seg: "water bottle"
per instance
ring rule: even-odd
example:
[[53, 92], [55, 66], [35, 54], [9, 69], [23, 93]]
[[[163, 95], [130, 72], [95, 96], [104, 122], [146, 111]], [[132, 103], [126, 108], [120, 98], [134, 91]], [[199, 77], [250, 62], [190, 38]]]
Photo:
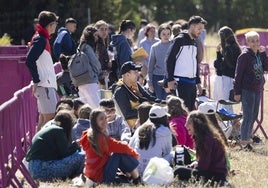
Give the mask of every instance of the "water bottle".
[[175, 150], [175, 165], [184, 165], [184, 148], [181, 146], [177, 146]]

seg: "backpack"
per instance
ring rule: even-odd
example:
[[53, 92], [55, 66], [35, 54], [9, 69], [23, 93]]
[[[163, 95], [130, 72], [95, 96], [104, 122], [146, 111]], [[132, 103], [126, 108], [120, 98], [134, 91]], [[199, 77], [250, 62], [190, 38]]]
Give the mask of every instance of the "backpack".
[[85, 54], [82, 50], [78, 48], [76, 53], [71, 57], [68, 63], [68, 67], [73, 84], [77, 87], [77, 86], [89, 83], [92, 78], [94, 78], [95, 74], [92, 68], [90, 63], [89, 58], [86, 53]]

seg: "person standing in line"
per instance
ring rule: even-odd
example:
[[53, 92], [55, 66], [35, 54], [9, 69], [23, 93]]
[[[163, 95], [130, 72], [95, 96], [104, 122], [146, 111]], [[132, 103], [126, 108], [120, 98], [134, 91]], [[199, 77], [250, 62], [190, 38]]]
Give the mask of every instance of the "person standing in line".
[[67, 56], [70, 56], [76, 53], [76, 49], [77, 47], [73, 39], [72, 38], [71, 34], [75, 32], [76, 30], [77, 25], [77, 21], [73, 18], [67, 18], [65, 22], [65, 27], [63, 27], [59, 28], [58, 32], [57, 37], [54, 42], [53, 47], [53, 52], [55, 57], [58, 62], [61, 53]]
[[137, 46], [140, 46], [140, 42], [145, 36], [145, 27], [147, 26], [148, 22], [146, 19], [141, 19], [140, 24], [140, 28], [138, 34], [137, 42]]
[[94, 25], [98, 31], [98, 36], [99, 38], [96, 45], [96, 52], [98, 55], [99, 60], [101, 64], [102, 74], [101, 72], [101, 77], [99, 80], [100, 87], [103, 89], [109, 89], [105, 87], [107, 86], [108, 88], [108, 79], [109, 73], [111, 69], [112, 65], [112, 60], [111, 62], [108, 53], [108, 24], [103, 20], [98, 20]]
[[[152, 24], [148, 24], [145, 28], [145, 34], [144, 32], [145, 37], [140, 42], [140, 43], [139, 47], [143, 47], [147, 53], [149, 56], [150, 54], [150, 53], [152, 45], [159, 41], [159, 39], [155, 37], [156, 29], [156, 27]], [[142, 64], [142, 68], [141, 71], [144, 77], [146, 77], [148, 72], [149, 61], [149, 57], [148, 56]]]
[[249, 47], [243, 50], [237, 61], [237, 65], [235, 74], [234, 85], [234, 94], [235, 92], [234, 100], [242, 102], [243, 118], [241, 129], [241, 145], [243, 149], [251, 150], [253, 149], [250, 143], [250, 139], [252, 135], [253, 126], [258, 116], [260, 101], [262, 92], [263, 92], [265, 80], [264, 75], [264, 71], [268, 71], [268, 60], [267, 55], [265, 51], [265, 47], [260, 45], [259, 35], [256, 31], [251, 31], [245, 34], [246, 41]]
[[55, 13], [48, 11], [41, 11], [38, 17], [39, 23], [37, 26], [37, 30], [35, 35], [31, 42], [29, 51], [26, 58], [26, 64], [31, 74], [33, 82], [33, 91], [34, 95], [37, 99], [37, 103], [39, 115], [39, 118], [37, 127], [37, 131], [40, 130], [43, 125], [50, 120], [54, 118], [55, 114], [57, 100], [56, 95], [57, 84], [56, 79], [56, 75], [54, 70], [53, 61], [51, 55], [51, 50], [49, 41], [50, 35], [54, 33], [57, 25], [57, 21], [58, 17]]
[[111, 44], [115, 49], [115, 61], [117, 65], [117, 77], [119, 78], [121, 77], [120, 72], [121, 67], [124, 63], [128, 61], [132, 61], [132, 57], [131, 56], [133, 52], [129, 40], [131, 40], [134, 36], [136, 30], [136, 26], [134, 22], [130, 20], [123, 20], [120, 25], [119, 32], [119, 34], [112, 35], [112, 39]]
[[34, 35], [36, 31], [36, 27], [38, 23], [38, 18], [34, 18], [33, 23], [31, 26], [32, 27], [27, 28], [25, 32], [25, 36], [21, 39], [21, 45], [26, 45], [30, 46], [31, 40]]
[[[221, 99], [228, 100], [230, 95], [230, 92], [233, 88], [233, 80], [235, 76], [235, 72], [237, 61], [238, 56], [241, 54], [241, 50], [234, 33], [232, 29], [229, 27], [225, 26], [221, 28], [220, 29], [218, 33], [220, 37], [221, 41], [220, 45], [217, 48], [217, 58], [215, 62], [215, 66], [221, 68], [222, 70], [222, 94]], [[224, 107], [229, 113], [233, 113], [233, 109], [231, 105], [224, 105]]]
[[207, 22], [202, 17], [198, 16], [191, 16], [188, 22], [188, 32], [182, 32], [174, 39], [170, 49], [169, 50], [166, 61], [167, 72], [168, 90], [174, 90], [177, 82], [177, 88], [179, 97], [183, 99], [187, 108], [191, 111], [195, 109], [195, 102], [197, 91], [197, 87], [200, 94], [202, 91], [201, 83], [199, 75], [198, 67], [197, 50], [197, 45], [196, 38], [200, 35], [204, 28], [204, 26]]
[[91, 107], [93, 109], [98, 107], [99, 105], [100, 97], [98, 91], [99, 87], [98, 86], [98, 79], [99, 75], [101, 72], [101, 65], [99, 61], [98, 57], [96, 53], [96, 43], [98, 39], [98, 33], [96, 28], [92, 26], [89, 25], [85, 27], [83, 31], [80, 39], [80, 43], [78, 48], [82, 51], [88, 56], [90, 65], [92, 69], [92, 73], [95, 75], [89, 75], [89, 78], [83, 83], [77, 83], [79, 92], [78, 92], [80, 97], [83, 102], [88, 103]]
[[148, 80], [149, 89], [151, 93], [155, 93], [157, 98], [164, 100], [166, 99], [167, 94], [163, 88], [162, 87], [158, 85], [158, 81], [162, 80], [165, 78], [166, 74], [166, 70], [165, 59], [167, 51], [171, 44], [170, 40], [171, 34], [171, 29], [170, 25], [166, 24], [161, 24], [158, 30], [158, 36], [161, 40], [159, 41], [152, 46], [150, 55], [149, 60], [149, 67], [148, 71], [149, 81]]

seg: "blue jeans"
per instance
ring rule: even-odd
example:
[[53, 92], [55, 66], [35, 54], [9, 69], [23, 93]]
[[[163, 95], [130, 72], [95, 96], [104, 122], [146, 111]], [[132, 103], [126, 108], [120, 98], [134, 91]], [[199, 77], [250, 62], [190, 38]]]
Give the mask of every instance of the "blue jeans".
[[118, 168], [124, 173], [128, 172], [132, 172], [137, 167], [139, 163], [137, 159], [136, 159], [132, 156], [124, 154], [121, 154], [115, 153], [111, 155], [108, 161], [105, 166], [104, 170], [103, 183], [112, 183], [115, 179], [116, 173], [118, 169]]
[[250, 138], [252, 134], [252, 131], [254, 123], [256, 120], [258, 116], [260, 101], [261, 92], [255, 92], [243, 89], [242, 90], [241, 98], [243, 114], [243, 119], [241, 127], [241, 140], [245, 141], [249, 141]]
[[85, 158], [85, 154], [83, 154], [77, 151], [73, 154], [65, 158], [59, 160], [45, 161], [37, 160], [33, 160], [29, 161], [29, 171], [31, 175], [34, 179], [38, 179], [44, 181], [49, 181], [57, 179], [61, 179], [72, 178], [82, 173], [83, 171]]
[[153, 75], [152, 82], [154, 88], [154, 92], [155, 92], [157, 98], [160, 99], [165, 100], [167, 96], [167, 94], [164, 89], [160, 86], [159, 86], [157, 82], [164, 79], [165, 77], [166, 76], [158, 75]]

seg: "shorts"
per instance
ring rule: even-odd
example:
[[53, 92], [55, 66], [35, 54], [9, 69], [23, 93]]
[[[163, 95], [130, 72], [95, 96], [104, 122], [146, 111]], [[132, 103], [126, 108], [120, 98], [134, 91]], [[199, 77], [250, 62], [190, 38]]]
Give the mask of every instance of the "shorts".
[[38, 111], [40, 114], [48, 114], [55, 113], [56, 109], [57, 100], [56, 93], [55, 89], [54, 88], [38, 87], [37, 88], [34, 94], [34, 95], [37, 99], [37, 103]]

